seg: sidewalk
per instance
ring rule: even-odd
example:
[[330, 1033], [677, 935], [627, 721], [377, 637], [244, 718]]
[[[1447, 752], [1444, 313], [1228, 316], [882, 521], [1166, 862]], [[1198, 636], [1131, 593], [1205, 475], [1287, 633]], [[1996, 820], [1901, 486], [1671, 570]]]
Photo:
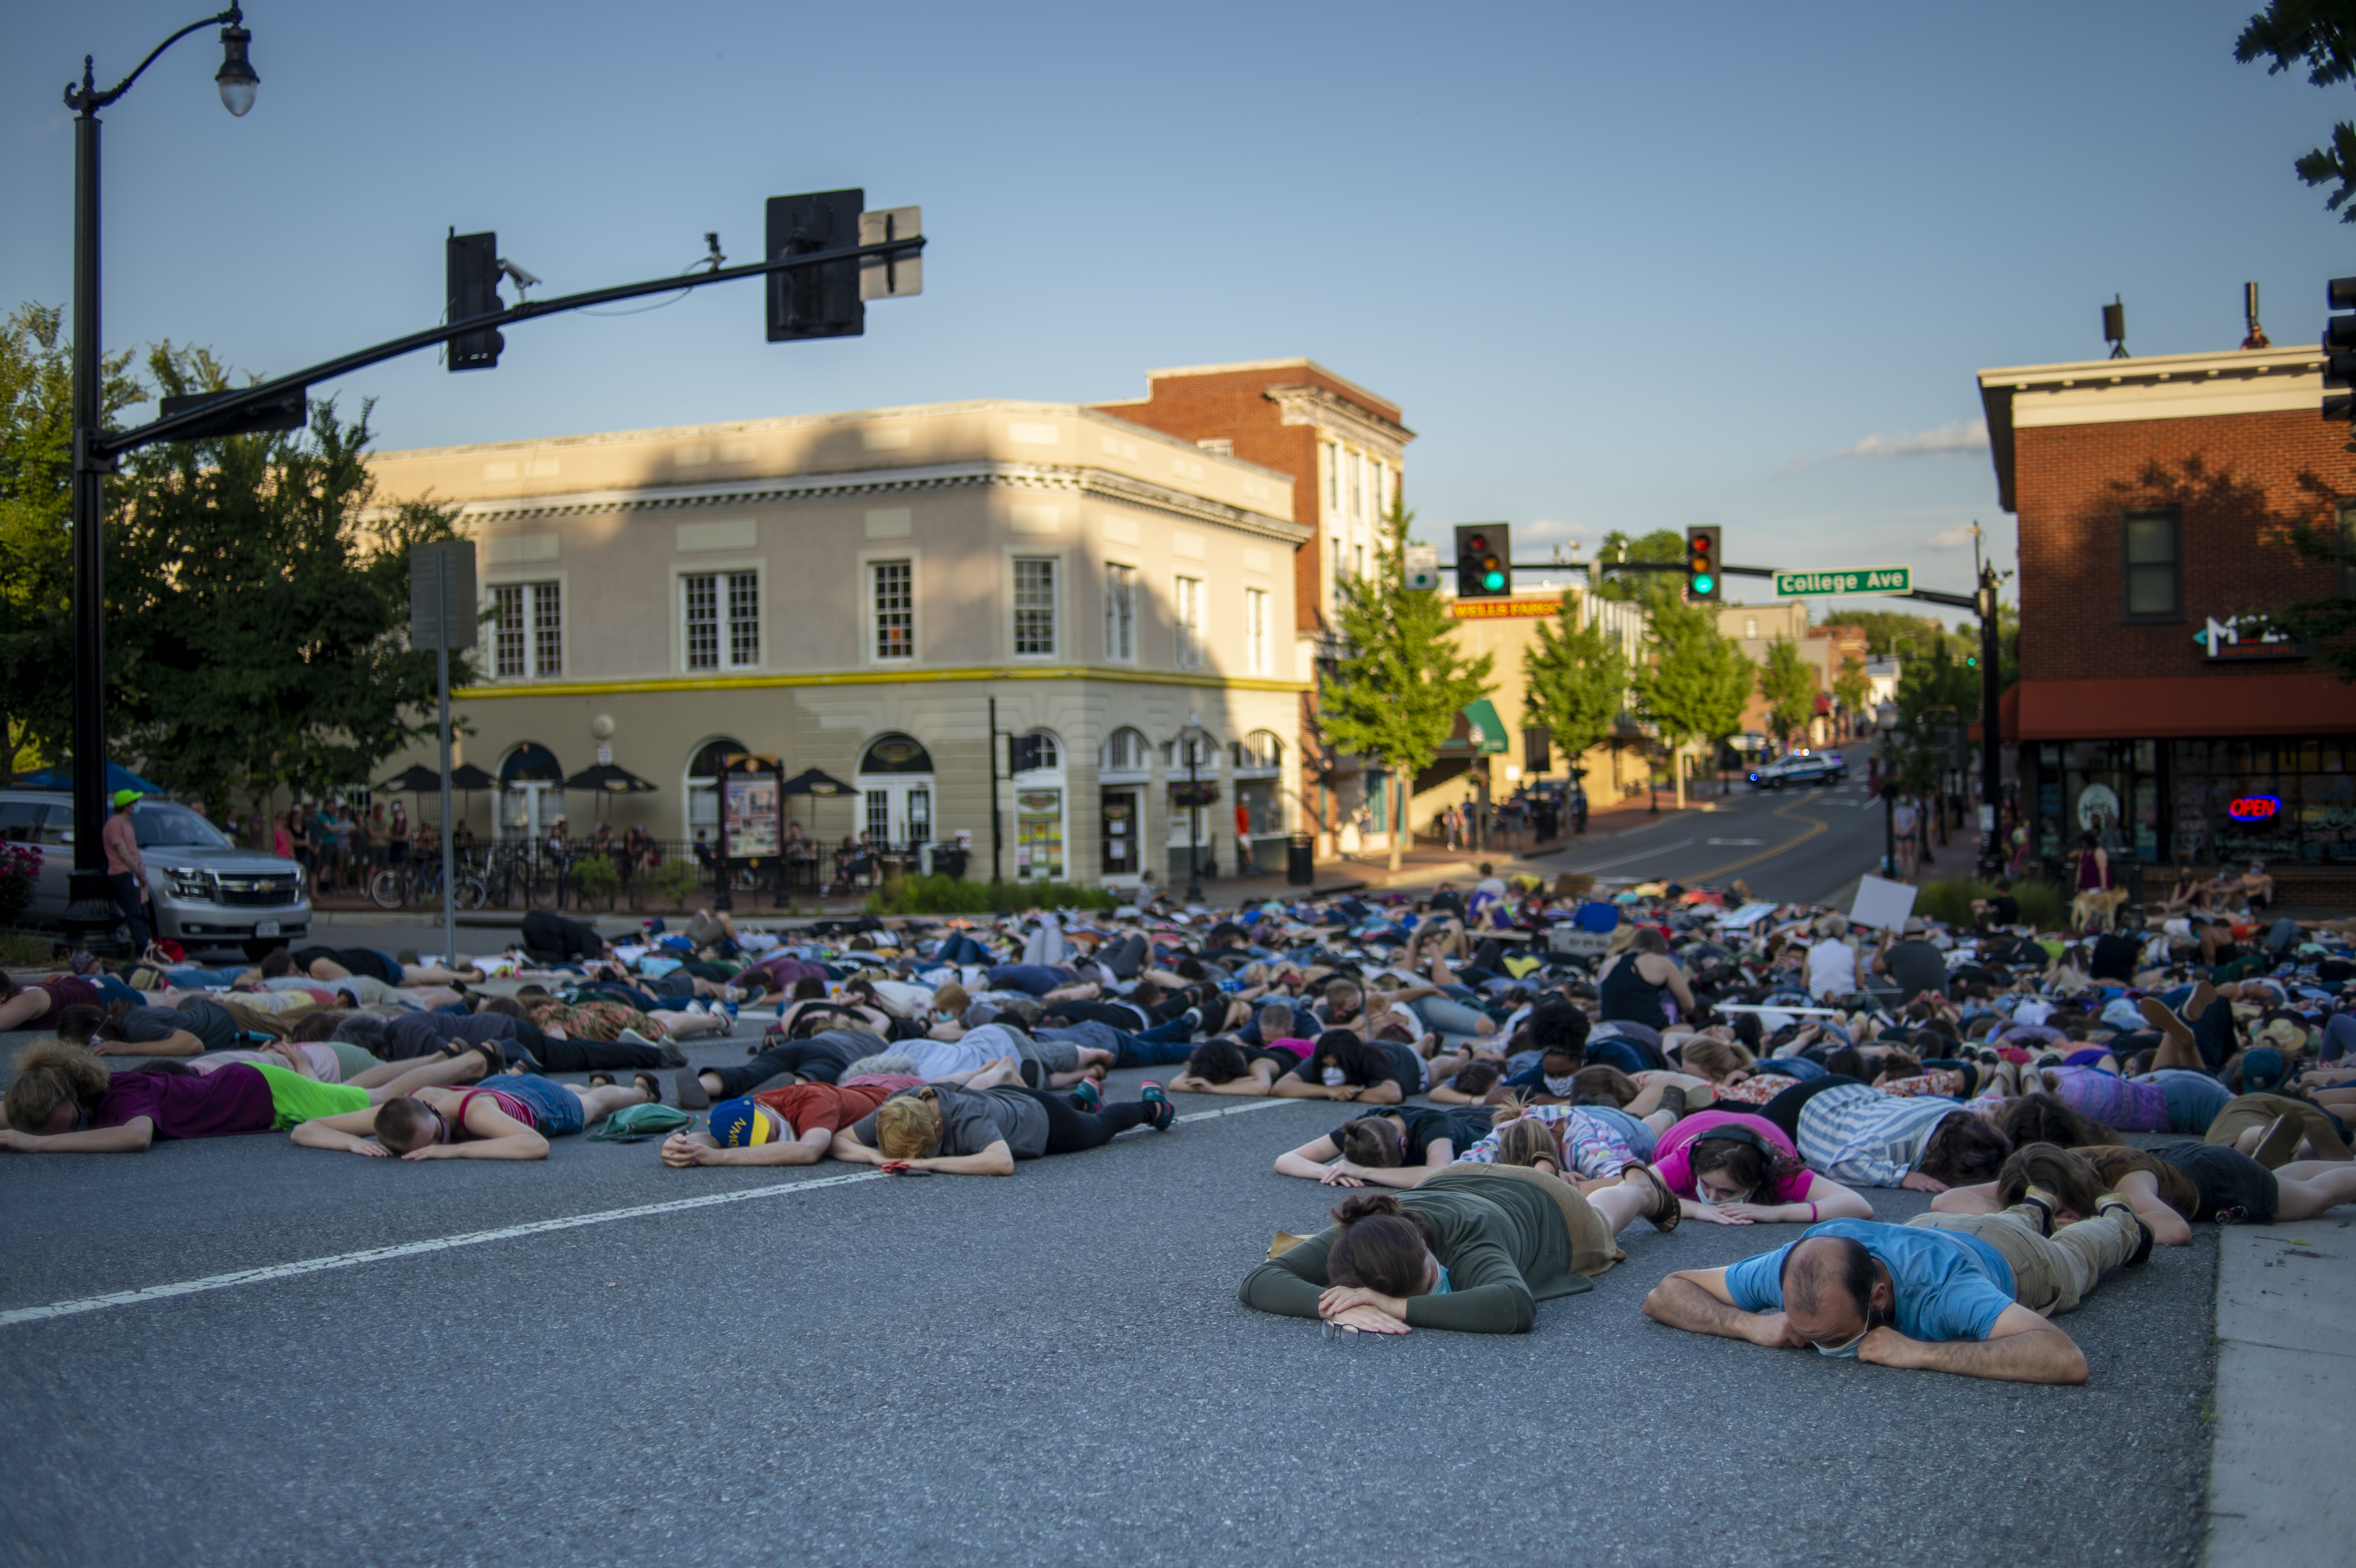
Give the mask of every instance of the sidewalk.
[[2339, 1444], [2356, 1384], [2356, 1221], [2343, 1210], [2305, 1221], [2265, 1227], [2225, 1227], [2221, 1232], [2215, 1330], [2219, 1349], [2213, 1408], [2215, 1429], [2208, 1502], [2211, 1523], [2204, 1561], [2211, 1568], [2314, 1568], [2348, 1562], [2356, 1528], [2356, 1492], [2339, 1473]]

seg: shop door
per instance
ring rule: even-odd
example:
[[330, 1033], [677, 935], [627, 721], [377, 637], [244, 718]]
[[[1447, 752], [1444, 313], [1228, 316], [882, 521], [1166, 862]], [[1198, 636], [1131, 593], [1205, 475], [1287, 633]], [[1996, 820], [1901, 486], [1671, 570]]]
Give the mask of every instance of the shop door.
[[1061, 790], [1024, 790], [1017, 793], [1016, 875], [1018, 880], [1059, 880], [1064, 877], [1064, 831]]
[[1101, 874], [1106, 877], [1134, 877], [1142, 869], [1137, 816], [1137, 792], [1133, 790], [1105, 791], [1101, 798], [1102, 837]]

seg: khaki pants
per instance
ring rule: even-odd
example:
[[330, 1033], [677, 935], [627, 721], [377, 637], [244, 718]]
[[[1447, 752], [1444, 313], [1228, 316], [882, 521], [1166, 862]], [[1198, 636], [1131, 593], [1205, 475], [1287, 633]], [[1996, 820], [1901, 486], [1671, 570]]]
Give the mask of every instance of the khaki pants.
[[2096, 1217], [2057, 1228], [2051, 1239], [2040, 1234], [2040, 1211], [2024, 1204], [1990, 1215], [1924, 1213], [1908, 1221], [1911, 1226], [1954, 1231], [1971, 1234], [1994, 1248], [2013, 1269], [2018, 1303], [2050, 1318], [2077, 1309], [2108, 1268], [2123, 1264], [2140, 1243], [2140, 1231], [2129, 1209], [2114, 1205]]
[[2289, 1116], [2300, 1121], [2316, 1159], [2346, 1161], [2352, 1156], [2324, 1113], [2311, 1103], [2280, 1095], [2258, 1093], [2240, 1095], [2228, 1102], [2213, 1119], [2203, 1139], [2209, 1144], [2232, 1148], [2244, 1132], [2265, 1126], [2279, 1117]]

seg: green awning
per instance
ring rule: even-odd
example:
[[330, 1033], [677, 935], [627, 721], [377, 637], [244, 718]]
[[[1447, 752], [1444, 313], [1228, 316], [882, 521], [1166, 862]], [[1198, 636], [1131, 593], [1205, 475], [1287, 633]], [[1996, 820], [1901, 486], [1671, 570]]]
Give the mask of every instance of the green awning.
[[1492, 701], [1482, 698], [1463, 709], [1473, 753], [1483, 755], [1505, 753], [1510, 749], [1506, 731]]

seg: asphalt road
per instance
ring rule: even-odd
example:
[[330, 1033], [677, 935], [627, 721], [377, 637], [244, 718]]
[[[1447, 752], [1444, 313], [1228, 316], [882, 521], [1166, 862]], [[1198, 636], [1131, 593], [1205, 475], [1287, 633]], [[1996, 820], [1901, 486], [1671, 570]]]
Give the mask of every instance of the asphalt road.
[[[1606, 877], [1717, 884], [1740, 880], [1762, 901], [1847, 905], [1860, 874], [1878, 869], [1885, 846], [1882, 804], [1869, 796], [1858, 773], [1846, 784], [1762, 792], [1740, 784], [1730, 795], [1708, 797], [1706, 811], [1668, 812], [1641, 826], [1518, 863], [1543, 876], [1547, 870], [1589, 872]], [[1960, 862], [1932, 868], [1932, 873], [1964, 874], [1970, 869]]]
[[[160, 1146], [143, 1157], [0, 1157], [0, 1312], [691, 1198], [787, 1189], [774, 1195], [537, 1232], [0, 1326], [0, 1416], [14, 1438], [0, 1475], [0, 1561], [8, 1563], [1076, 1563], [1350, 1562], [2136, 1564], [2189, 1563], [2198, 1543], [2208, 1450], [2215, 1232], [2107, 1285], [2067, 1326], [2089, 1351], [2090, 1384], [2048, 1390], [1901, 1372], [1679, 1334], [1641, 1317], [1643, 1293], [1671, 1267], [1719, 1264], [1789, 1239], [1795, 1228], [1631, 1230], [1628, 1259], [1586, 1295], [1541, 1306], [1535, 1334], [1323, 1341], [1314, 1326], [1248, 1311], [1234, 1292], [1275, 1231], [1315, 1228], [1335, 1194], [1271, 1174], [1272, 1157], [1335, 1124], [1332, 1106], [1180, 1097], [1181, 1113], [1235, 1111], [990, 1179], [856, 1179], [830, 1162], [799, 1171], [667, 1171], [651, 1147], [562, 1140], [546, 1164], [389, 1163], [295, 1149], [273, 1136]], [[1920, 1211], [1917, 1194], [1874, 1193], [1886, 1219]]]

